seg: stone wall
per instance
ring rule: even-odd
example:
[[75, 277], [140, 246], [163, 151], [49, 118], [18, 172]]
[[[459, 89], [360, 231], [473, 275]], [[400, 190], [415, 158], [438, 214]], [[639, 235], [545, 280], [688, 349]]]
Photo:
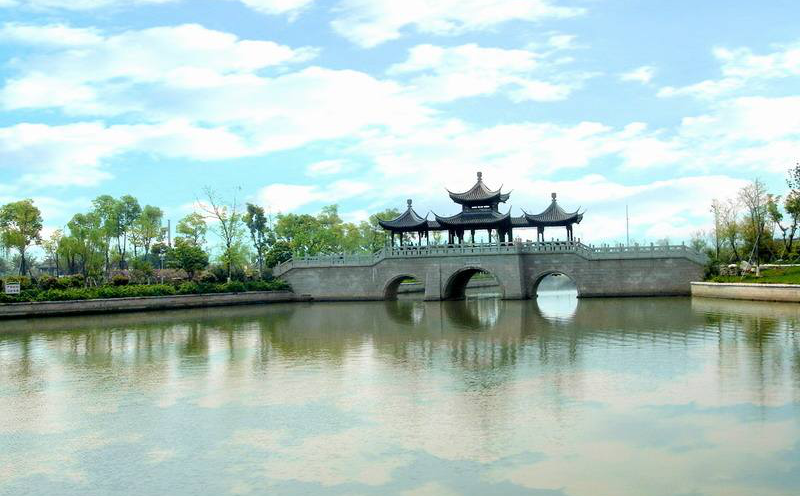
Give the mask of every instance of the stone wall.
[[0, 319], [59, 315], [125, 312], [192, 308], [297, 301], [303, 299], [291, 292], [285, 291], [231, 293], [123, 298], [45, 302], [39, 302], [0, 304]]
[[691, 296], [729, 299], [744, 300], [786, 302], [800, 302], [800, 285], [770, 284], [730, 283], [719, 283], [693, 282], [691, 285]]

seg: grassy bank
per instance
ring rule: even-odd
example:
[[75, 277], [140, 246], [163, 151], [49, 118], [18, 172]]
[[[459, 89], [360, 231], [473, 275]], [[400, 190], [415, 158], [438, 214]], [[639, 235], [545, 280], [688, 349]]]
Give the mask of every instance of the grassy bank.
[[755, 274], [748, 274], [744, 276], [715, 276], [710, 282], [733, 283], [747, 283], [770, 284], [796, 284], [800, 285], [800, 267], [786, 267], [784, 268], [772, 268], [762, 270], [760, 277], [756, 277]]
[[0, 294], [0, 303], [59, 301], [156, 296], [163, 296], [196, 294], [237, 293], [251, 291], [274, 291], [290, 289], [285, 282], [278, 280], [270, 281], [256, 281], [240, 282], [236, 281], [221, 284], [188, 282], [175, 285], [168, 284], [104, 286], [87, 288], [79, 287], [44, 289], [33, 287], [24, 290], [18, 295], [12, 295]]

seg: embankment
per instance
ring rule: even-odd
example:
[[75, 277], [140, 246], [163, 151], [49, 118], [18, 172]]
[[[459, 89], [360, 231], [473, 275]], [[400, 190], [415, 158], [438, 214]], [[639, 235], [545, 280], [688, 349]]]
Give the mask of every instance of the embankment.
[[691, 282], [691, 293], [693, 297], [703, 297], [742, 300], [788, 302], [800, 302], [800, 285], [774, 284], [731, 283]]
[[32, 302], [0, 304], [0, 319], [40, 317], [62, 315], [93, 314], [194, 308], [271, 303], [278, 302], [309, 301], [308, 297], [299, 296], [289, 291], [252, 291], [254, 292], [163, 296], [62, 301]]

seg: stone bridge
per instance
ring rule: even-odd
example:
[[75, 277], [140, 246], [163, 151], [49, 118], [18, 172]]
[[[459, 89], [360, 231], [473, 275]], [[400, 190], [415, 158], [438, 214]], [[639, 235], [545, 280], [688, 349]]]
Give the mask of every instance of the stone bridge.
[[425, 283], [425, 300], [450, 300], [463, 298], [468, 280], [477, 273], [488, 273], [496, 277], [503, 299], [536, 298], [538, 284], [549, 274], [562, 274], [573, 280], [581, 297], [646, 296], [690, 295], [690, 282], [702, 280], [705, 256], [686, 246], [588, 246], [578, 242], [528, 242], [521, 243], [461, 244], [457, 245], [388, 247], [372, 255], [352, 256], [342, 255], [296, 258], [275, 267], [272, 273], [290, 284], [297, 294], [308, 295], [317, 300], [374, 300], [395, 299], [400, 282], [412, 279]]

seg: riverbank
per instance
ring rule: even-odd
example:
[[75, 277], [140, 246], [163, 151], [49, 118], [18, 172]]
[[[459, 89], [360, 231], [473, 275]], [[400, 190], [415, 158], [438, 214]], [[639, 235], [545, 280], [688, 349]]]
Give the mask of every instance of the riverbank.
[[0, 304], [0, 319], [9, 319], [35, 317], [108, 313], [179, 309], [272, 303], [281, 302], [310, 301], [310, 298], [287, 291], [250, 291], [252, 292], [197, 294], [119, 298], [60, 301], [28, 302]]
[[701, 282], [691, 282], [691, 293], [693, 297], [702, 297], [741, 300], [787, 302], [800, 302], [800, 285], [792, 284], [743, 283]]

